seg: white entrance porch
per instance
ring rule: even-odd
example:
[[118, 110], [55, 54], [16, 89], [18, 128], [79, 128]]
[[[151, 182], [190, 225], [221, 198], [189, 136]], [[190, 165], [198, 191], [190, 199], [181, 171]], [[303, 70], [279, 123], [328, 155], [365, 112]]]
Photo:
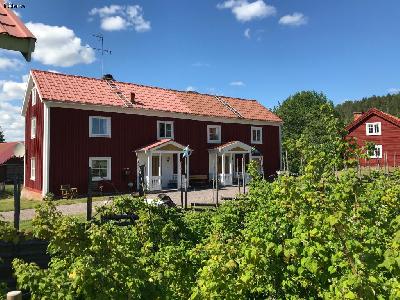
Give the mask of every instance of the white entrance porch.
[[256, 160], [259, 167], [259, 172], [263, 174], [263, 158], [260, 153], [250, 146], [240, 141], [233, 141], [209, 150], [209, 176], [210, 180], [214, 179], [216, 173], [219, 181], [223, 186], [227, 186], [235, 184], [244, 177], [245, 181], [249, 183], [250, 177], [245, 171], [245, 168], [248, 162], [252, 160]]
[[170, 189], [176, 189], [181, 186], [181, 156], [185, 148], [186, 147], [170, 139], [163, 139], [136, 151], [137, 159], [137, 188], [139, 188], [139, 174], [140, 166], [144, 166], [144, 179], [145, 189], [149, 191], [154, 191]]

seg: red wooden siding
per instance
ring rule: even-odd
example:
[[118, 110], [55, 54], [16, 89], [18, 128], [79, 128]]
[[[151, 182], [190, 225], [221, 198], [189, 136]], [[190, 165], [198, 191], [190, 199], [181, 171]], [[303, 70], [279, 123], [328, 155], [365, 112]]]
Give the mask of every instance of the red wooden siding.
[[[197, 175], [208, 175], [208, 167], [209, 161], [208, 149], [213, 148], [217, 144], [207, 144], [207, 125], [214, 124], [221, 125], [222, 135], [222, 143], [237, 140], [251, 145], [251, 125], [216, 123], [201, 121], [152, 117], [146, 116], [122, 114], [60, 108], [51, 108], [50, 115], [50, 191], [58, 195], [61, 184], [69, 184], [78, 188], [79, 193], [85, 194], [87, 187], [89, 157], [111, 157], [112, 173], [112, 182], [119, 191], [126, 191], [128, 182], [132, 182], [136, 185], [136, 155], [134, 151], [157, 141], [157, 120], [174, 120], [174, 139], [179, 143], [190, 146], [194, 151], [190, 159], [190, 174]], [[254, 145], [264, 156], [264, 170], [266, 175], [272, 174], [279, 169], [279, 126], [263, 126], [263, 145]], [[111, 116], [111, 138], [89, 138], [89, 116]], [[123, 168], [131, 168], [132, 174], [127, 178], [123, 173]]]
[[[43, 138], [44, 118], [43, 120], [44, 104], [40, 100], [38, 93], [36, 96], [36, 103], [33, 107], [31, 104], [31, 96], [29, 99], [25, 119], [25, 186], [29, 189], [37, 191], [41, 191], [42, 189], [43, 174], [42, 170], [43, 162]], [[31, 169], [31, 158], [35, 156], [36, 175], [34, 181], [30, 179]], [[31, 139], [31, 118], [36, 116], [36, 137], [33, 139]]]
[[[396, 156], [396, 166], [400, 165], [400, 128], [392, 123], [376, 115], [372, 115], [350, 131], [348, 136], [356, 138], [359, 146], [364, 146], [367, 141], [373, 142], [377, 145], [382, 145], [382, 159], [370, 159], [369, 164], [373, 166], [378, 164], [383, 165], [384, 161], [383, 153], [387, 153], [388, 163], [391, 166], [393, 166], [395, 162], [395, 154]], [[366, 123], [372, 123], [375, 122], [381, 122], [381, 135], [371, 136], [366, 136]], [[363, 160], [361, 164], [365, 165], [369, 163]]]

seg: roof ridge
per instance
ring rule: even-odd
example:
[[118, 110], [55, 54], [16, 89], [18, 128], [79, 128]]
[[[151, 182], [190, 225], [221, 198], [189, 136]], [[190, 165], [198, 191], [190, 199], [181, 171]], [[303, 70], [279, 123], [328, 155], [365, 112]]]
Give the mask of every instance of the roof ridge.
[[[127, 82], [123, 81], [113, 80], [114, 82], [123, 84], [134, 85], [149, 88], [162, 90], [176, 92], [187, 94], [193, 93], [192, 91], [188, 91], [180, 90], [169, 88], [159, 87], [151, 85], [142, 84], [131, 82]], [[64, 76], [68, 77], [72, 77], [81, 78], [99, 81], [105, 81], [105, 79], [98, 78], [79, 75], [67, 74], [55, 72], [47, 71], [37, 69], [33, 69], [30, 71], [34, 72], [38, 72], [47, 73]], [[246, 101], [259, 102], [255, 99], [249, 99], [237, 97], [230, 96], [218, 95], [218, 97], [220, 97], [237, 100]], [[199, 95], [201, 95], [215, 97], [215, 95], [214, 94], [195, 92]]]

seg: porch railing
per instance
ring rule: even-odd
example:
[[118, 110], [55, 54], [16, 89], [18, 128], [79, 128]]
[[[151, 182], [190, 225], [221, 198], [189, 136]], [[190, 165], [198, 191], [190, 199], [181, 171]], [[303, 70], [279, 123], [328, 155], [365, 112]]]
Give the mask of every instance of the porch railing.
[[161, 176], [153, 176], [151, 177], [150, 188], [152, 190], [161, 190]]
[[232, 174], [219, 174], [219, 178], [220, 182], [221, 182], [225, 185], [231, 185], [232, 183]]

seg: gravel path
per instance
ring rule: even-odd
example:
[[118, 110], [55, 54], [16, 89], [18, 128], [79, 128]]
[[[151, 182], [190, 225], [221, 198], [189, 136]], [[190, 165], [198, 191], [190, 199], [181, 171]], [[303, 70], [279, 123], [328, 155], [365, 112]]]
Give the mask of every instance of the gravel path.
[[[188, 208], [192, 202], [215, 203], [212, 189], [205, 189], [201, 190], [193, 190], [188, 192]], [[74, 215], [79, 214], [86, 213], [86, 203], [79, 203], [75, 204], [60, 205], [56, 208], [65, 215]], [[220, 189], [218, 195], [220, 200], [223, 197], [233, 197], [238, 194], [238, 187], [227, 187]], [[162, 192], [168, 195], [174, 202], [177, 206], [181, 206], [181, 191], [172, 191], [170, 192]], [[25, 209], [21, 211], [20, 216], [20, 220], [28, 220], [32, 219], [35, 215], [35, 209]], [[0, 212], [0, 217], [7, 221], [13, 221], [14, 215], [14, 211], [10, 211], [8, 212]], [[93, 206], [94, 214], [97, 207], [104, 205], [108, 201], [94, 201]], [[156, 198], [159, 193], [152, 194], [148, 194], [147, 198], [151, 199]]]

